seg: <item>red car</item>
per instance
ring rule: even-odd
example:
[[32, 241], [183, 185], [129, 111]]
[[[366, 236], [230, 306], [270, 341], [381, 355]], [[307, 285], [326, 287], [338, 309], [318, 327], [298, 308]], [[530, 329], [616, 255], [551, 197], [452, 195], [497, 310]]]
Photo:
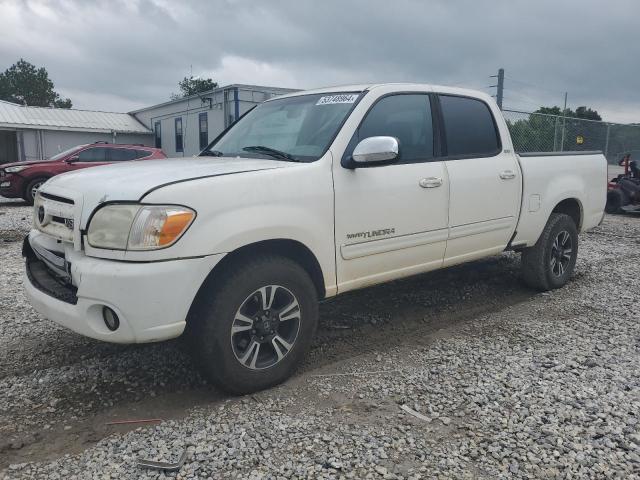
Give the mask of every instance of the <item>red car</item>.
[[62, 173], [90, 167], [123, 161], [138, 160], [161, 159], [167, 157], [160, 149], [141, 145], [110, 144], [105, 142], [98, 142], [93, 144], [80, 145], [60, 153], [46, 160], [19, 162], [0, 165], [0, 196], [11, 198], [22, 198], [29, 204], [33, 204], [35, 192], [49, 178]]

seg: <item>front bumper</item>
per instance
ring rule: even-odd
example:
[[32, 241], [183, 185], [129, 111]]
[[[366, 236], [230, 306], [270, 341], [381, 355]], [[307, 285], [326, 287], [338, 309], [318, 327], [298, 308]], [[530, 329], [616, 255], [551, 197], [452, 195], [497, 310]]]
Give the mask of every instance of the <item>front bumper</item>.
[[[84, 336], [115, 343], [140, 343], [166, 340], [181, 335], [185, 327], [188, 311], [198, 290], [212, 269], [224, 255], [216, 255], [167, 261], [137, 263], [100, 259], [87, 256], [70, 248], [64, 252], [66, 266], [72, 283], [64, 285], [43, 260], [35, 255], [30, 245], [34, 242], [41, 247], [41, 233], [32, 231], [25, 241], [24, 252], [27, 263], [24, 282], [28, 299], [36, 310], [45, 317]], [[121, 320], [118, 330], [110, 331], [105, 325], [102, 314], [104, 305], [113, 309]]]
[[6, 174], [0, 177], [0, 196], [8, 198], [16, 198], [21, 197], [23, 190], [24, 186], [24, 182], [22, 178], [14, 174]]

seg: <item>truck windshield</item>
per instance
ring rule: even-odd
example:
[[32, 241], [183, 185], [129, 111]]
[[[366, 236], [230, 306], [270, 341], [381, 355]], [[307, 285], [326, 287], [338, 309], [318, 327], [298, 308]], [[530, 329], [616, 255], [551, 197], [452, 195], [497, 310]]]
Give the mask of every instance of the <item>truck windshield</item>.
[[273, 158], [286, 161], [309, 162], [315, 161], [323, 155], [344, 121], [357, 102], [360, 96], [359, 92], [342, 92], [296, 96], [268, 101], [259, 105], [242, 118], [225, 134], [201, 153], [202, 156], [228, 156], [252, 158]]

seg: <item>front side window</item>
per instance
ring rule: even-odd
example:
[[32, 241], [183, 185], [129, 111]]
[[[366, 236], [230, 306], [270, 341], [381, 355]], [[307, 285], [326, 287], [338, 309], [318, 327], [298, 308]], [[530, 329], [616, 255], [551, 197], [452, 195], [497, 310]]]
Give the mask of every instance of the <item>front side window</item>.
[[360, 97], [360, 93], [348, 92], [303, 95], [271, 100], [259, 105], [244, 116], [224, 135], [202, 152], [202, 155], [231, 156], [250, 158], [273, 158], [292, 161], [311, 162], [320, 158], [328, 148], [333, 139]]
[[78, 162], [106, 162], [106, 148], [97, 147], [95, 148], [89, 148], [82, 151], [78, 154]]
[[433, 127], [430, 100], [428, 94], [400, 94], [384, 97], [377, 102], [367, 114], [356, 133], [357, 139], [356, 143], [366, 138], [374, 136], [388, 136], [395, 137], [399, 144], [399, 163], [413, 163], [427, 161], [434, 157]]
[[136, 158], [136, 151], [132, 149], [114, 148], [110, 150], [110, 160], [115, 162], [120, 161], [127, 161], [132, 160]]
[[183, 136], [182, 123], [182, 119], [183, 118], [179, 117], [175, 119], [175, 152], [183, 152]]
[[156, 148], [162, 148], [161, 129], [161, 122], [157, 120], [154, 124], [155, 147]]
[[479, 157], [496, 155], [500, 149], [499, 136], [491, 113], [487, 104], [477, 99], [445, 95], [440, 95], [439, 98], [443, 117], [447, 151], [447, 156], [470, 156]]
[[79, 147], [75, 146], [67, 150], [61, 152], [49, 158], [48, 160], [53, 161], [55, 161], [63, 158], [67, 156], [68, 156], [76, 151], [80, 148], [81, 148], [87, 145], [83, 145]]
[[208, 117], [207, 112], [199, 113], [199, 145], [201, 150], [205, 148], [209, 142], [208, 139]]

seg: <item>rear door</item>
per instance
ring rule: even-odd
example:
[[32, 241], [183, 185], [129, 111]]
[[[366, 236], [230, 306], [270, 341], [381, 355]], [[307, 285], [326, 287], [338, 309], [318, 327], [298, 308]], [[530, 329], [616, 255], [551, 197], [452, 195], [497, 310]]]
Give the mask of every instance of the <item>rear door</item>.
[[353, 169], [343, 168], [339, 158], [334, 159], [335, 223], [337, 278], [340, 292], [440, 267], [443, 259], [447, 236], [448, 182], [443, 162], [436, 159], [434, 153], [434, 126], [431, 96], [425, 91], [383, 94], [368, 93], [358, 107], [369, 109], [348, 143], [344, 156], [349, 156], [359, 141], [372, 136], [391, 136], [398, 139], [400, 155], [397, 162], [391, 165], [379, 165]]
[[138, 158], [137, 151], [133, 149], [123, 148], [115, 148], [111, 147], [113, 148], [108, 148], [107, 158], [109, 162], [115, 162], [130, 161]]
[[[500, 131], [494, 115], [500, 115], [500, 111], [493, 111], [489, 104], [481, 99], [456, 95], [439, 94], [438, 98], [442, 121], [445, 163], [450, 183], [449, 218], [449, 236], [446, 249], [444, 264], [449, 265], [481, 257], [502, 251], [514, 233], [520, 207], [521, 193], [521, 175], [515, 154], [508, 148], [503, 148]], [[508, 131], [501, 134], [508, 135]]]

